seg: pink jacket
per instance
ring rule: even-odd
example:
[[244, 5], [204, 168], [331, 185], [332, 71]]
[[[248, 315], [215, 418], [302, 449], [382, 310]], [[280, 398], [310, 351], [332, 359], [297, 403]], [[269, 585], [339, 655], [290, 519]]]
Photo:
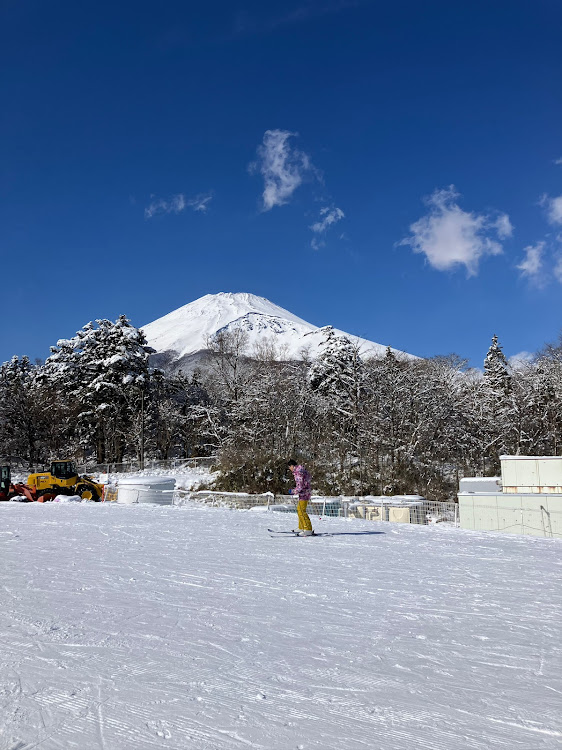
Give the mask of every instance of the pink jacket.
[[307, 470], [301, 464], [295, 467], [293, 474], [296, 482], [296, 486], [292, 494], [299, 496], [299, 500], [310, 500], [311, 494], [310, 476]]

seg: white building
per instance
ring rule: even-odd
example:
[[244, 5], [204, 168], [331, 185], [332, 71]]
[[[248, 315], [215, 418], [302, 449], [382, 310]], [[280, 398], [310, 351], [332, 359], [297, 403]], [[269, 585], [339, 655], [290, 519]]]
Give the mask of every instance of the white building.
[[499, 478], [468, 478], [461, 480], [458, 496], [461, 528], [476, 530], [486, 530], [558, 538], [562, 538], [562, 457], [512, 456], [501, 456], [501, 487]]

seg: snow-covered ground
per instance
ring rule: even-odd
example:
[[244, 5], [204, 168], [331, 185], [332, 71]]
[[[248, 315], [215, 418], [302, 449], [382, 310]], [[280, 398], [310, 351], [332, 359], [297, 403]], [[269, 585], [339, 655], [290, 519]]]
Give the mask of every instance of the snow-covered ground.
[[334, 534], [317, 538], [269, 537], [266, 527], [290, 527], [295, 516], [189, 505], [182, 507], [120, 506], [113, 504], [5, 504], [0, 505], [2, 581], [0, 588], [0, 749], [5, 750], [148, 750], [154, 748], [202, 750], [262, 749], [267, 750], [467, 750], [560, 748], [562, 741], [562, 547], [558, 541], [459, 530], [335, 519], [315, 521], [316, 529]]

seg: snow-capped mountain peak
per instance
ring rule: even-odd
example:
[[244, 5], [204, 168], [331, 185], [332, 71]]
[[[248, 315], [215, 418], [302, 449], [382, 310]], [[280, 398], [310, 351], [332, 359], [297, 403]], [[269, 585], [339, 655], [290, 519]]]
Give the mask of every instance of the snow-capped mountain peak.
[[[324, 341], [326, 328], [320, 328], [309, 323], [262, 297], [247, 293], [222, 292], [217, 294], [208, 294], [182, 307], [143, 327], [148, 343], [157, 353], [156, 359], [161, 366], [168, 366], [175, 370], [191, 370], [207, 349], [209, 341], [219, 332], [241, 329], [248, 334], [248, 354], [265, 339], [274, 344], [282, 359], [300, 359], [305, 348], [313, 358], [318, 354]], [[364, 354], [383, 354], [387, 347], [337, 330], [336, 335], [344, 335], [360, 345]]]

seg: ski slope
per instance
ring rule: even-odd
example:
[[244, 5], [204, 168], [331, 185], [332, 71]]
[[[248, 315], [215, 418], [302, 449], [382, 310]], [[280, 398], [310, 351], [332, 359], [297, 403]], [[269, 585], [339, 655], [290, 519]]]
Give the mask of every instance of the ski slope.
[[119, 506], [111, 504], [6, 504], [0, 504], [0, 544], [3, 567], [0, 591], [0, 750], [150, 750], [160, 748], [199, 750], [536, 750], [560, 748], [562, 741], [562, 546], [558, 541], [447, 529], [335, 519], [313, 521], [317, 530], [332, 531], [333, 536], [303, 539], [287, 536], [269, 537], [266, 527], [290, 528], [294, 515], [187, 506], [183, 507]]

